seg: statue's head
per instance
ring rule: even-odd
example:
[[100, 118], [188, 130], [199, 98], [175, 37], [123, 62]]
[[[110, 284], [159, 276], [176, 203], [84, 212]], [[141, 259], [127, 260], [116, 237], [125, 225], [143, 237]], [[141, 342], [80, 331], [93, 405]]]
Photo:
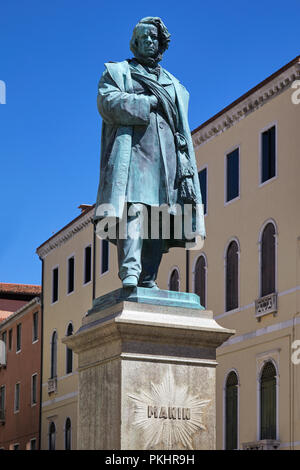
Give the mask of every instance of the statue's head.
[[166, 27], [160, 18], [156, 17], [147, 17], [140, 20], [133, 30], [133, 34], [130, 43], [130, 48], [136, 58], [149, 65], [157, 64], [162, 58], [163, 54], [168, 47], [170, 40], [170, 35]]

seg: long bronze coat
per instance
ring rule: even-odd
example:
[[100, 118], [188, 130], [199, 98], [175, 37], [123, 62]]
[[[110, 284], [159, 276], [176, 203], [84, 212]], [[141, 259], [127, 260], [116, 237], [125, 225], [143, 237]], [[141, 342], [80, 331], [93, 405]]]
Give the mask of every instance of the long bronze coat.
[[[128, 61], [117, 63], [107, 63], [105, 71], [100, 79], [98, 91], [98, 109], [103, 119], [101, 145], [100, 180], [94, 216], [94, 222], [98, 221], [105, 217], [112, 217], [121, 218], [126, 200], [126, 191], [128, 182], [133, 143], [134, 126], [148, 126], [150, 121], [150, 102], [149, 97], [143, 94], [135, 94]], [[175, 90], [177, 107], [179, 115], [179, 132], [185, 136], [188, 147], [188, 155], [194, 170], [193, 183], [196, 195], [196, 206], [193, 217], [193, 227], [195, 234], [205, 238], [204, 217], [197, 169], [192, 141], [187, 117], [189, 94], [176, 78], [162, 68], [160, 76], [166, 87], [171, 86]], [[173, 246], [185, 246], [186, 239], [168, 240], [164, 251]], [[167, 156], [166, 149], [160, 149], [167, 169]], [[174, 195], [174, 188], [168, 187], [167, 192]], [[158, 125], [158, 132], [165, 132]], [[171, 202], [176, 204], [176, 200], [171, 201]]]

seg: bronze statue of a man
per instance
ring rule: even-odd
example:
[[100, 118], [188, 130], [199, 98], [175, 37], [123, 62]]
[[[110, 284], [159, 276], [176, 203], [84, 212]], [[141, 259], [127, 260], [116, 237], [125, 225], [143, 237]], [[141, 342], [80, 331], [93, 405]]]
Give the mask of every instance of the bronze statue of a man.
[[[187, 115], [189, 94], [176, 78], [159, 65], [163, 54], [168, 47], [170, 40], [170, 34], [161, 19], [156, 17], [148, 17], [141, 20], [134, 29], [130, 45], [134, 58], [119, 62], [106, 63], [106, 69], [100, 80], [98, 90], [98, 109], [103, 119], [101, 145], [100, 180], [94, 218], [97, 233], [103, 237], [103, 233], [99, 228], [101, 222], [115, 220], [116, 236], [108, 236], [109, 240], [117, 245], [119, 265], [119, 275], [124, 287], [141, 286], [151, 288], [158, 288], [155, 282], [162, 255], [172, 247], [185, 247], [186, 243], [191, 241], [184, 229], [174, 237], [175, 220], [186, 220], [184, 212], [187, 206], [194, 239], [197, 236], [205, 237], [203, 211], [196, 163]], [[160, 229], [158, 237], [142, 237], [142, 228], [145, 218], [144, 208], [159, 208], [163, 206], [168, 208], [171, 231], [169, 237], [163, 237]], [[126, 214], [126, 236], [120, 236], [120, 224]], [[147, 210], [148, 223], [153, 223]]]

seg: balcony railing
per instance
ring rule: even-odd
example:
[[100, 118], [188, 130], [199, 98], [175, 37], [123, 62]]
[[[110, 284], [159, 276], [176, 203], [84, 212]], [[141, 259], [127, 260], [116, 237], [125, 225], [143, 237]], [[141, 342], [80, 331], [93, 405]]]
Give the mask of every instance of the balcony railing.
[[48, 394], [53, 393], [55, 393], [57, 390], [57, 377], [53, 377], [55, 378], [49, 378], [48, 381]]
[[265, 440], [261, 440], [252, 442], [243, 443], [242, 445], [242, 449], [245, 450], [274, 450], [278, 449], [280, 445], [280, 440], [266, 439]]
[[255, 310], [256, 318], [259, 318], [258, 319], [263, 316], [270, 313], [276, 314], [277, 310], [277, 293], [272, 293], [270, 294], [260, 298], [255, 301]]

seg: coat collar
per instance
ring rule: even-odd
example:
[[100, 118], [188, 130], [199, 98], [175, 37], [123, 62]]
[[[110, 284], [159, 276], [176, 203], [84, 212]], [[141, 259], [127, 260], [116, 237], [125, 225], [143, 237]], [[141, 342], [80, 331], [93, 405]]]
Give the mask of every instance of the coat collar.
[[[160, 66], [159, 65], [160, 71], [159, 77], [157, 82], [164, 86], [171, 85], [173, 84], [172, 79], [165, 73], [164, 69]], [[142, 74], [150, 75], [147, 71], [137, 60], [133, 60], [130, 65], [131, 65], [134, 67]]]

